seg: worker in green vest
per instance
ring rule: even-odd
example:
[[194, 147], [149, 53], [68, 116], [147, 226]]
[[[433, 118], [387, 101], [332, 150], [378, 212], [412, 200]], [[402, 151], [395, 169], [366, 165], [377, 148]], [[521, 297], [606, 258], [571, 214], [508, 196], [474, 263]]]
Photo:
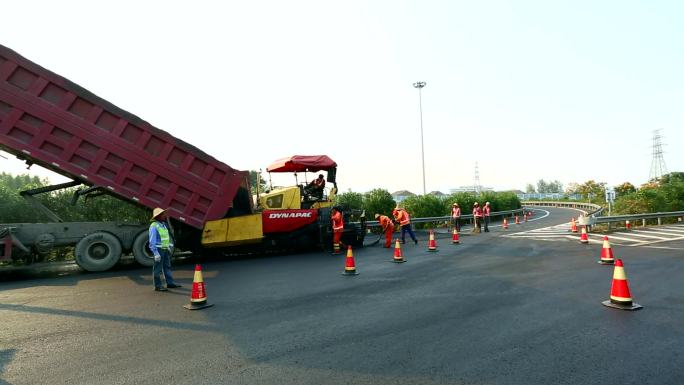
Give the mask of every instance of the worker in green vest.
[[[167, 291], [167, 288], [178, 288], [182, 286], [175, 283], [172, 276], [171, 267], [171, 257], [173, 246], [171, 239], [169, 230], [166, 223], [167, 217], [165, 210], [160, 208], [155, 208], [151, 219], [152, 221], [149, 228], [149, 247], [154, 256], [153, 273], [154, 291]], [[166, 287], [161, 286], [161, 274], [163, 272], [166, 283]]]

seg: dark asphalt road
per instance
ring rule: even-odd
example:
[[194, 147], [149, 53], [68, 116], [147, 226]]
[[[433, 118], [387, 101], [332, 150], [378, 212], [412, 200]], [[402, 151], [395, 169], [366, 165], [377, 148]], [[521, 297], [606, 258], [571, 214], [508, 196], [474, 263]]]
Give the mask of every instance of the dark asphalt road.
[[[684, 384], [684, 302], [681, 290], [684, 265], [680, 241], [671, 250], [636, 247], [613, 248], [617, 257], [623, 258], [634, 300], [645, 307], [636, 313], [615, 310], [600, 305], [609, 295], [613, 268], [596, 264], [601, 246], [500, 237], [503, 231], [498, 226], [493, 233], [477, 235], [462, 234], [462, 245], [451, 245], [444, 236], [438, 240], [439, 252], [427, 253], [425, 243], [404, 246], [407, 264], [389, 263], [393, 251], [375, 247], [354, 251], [360, 276], [343, 277], [344, 258], [316, 253], [205, 263], [204, 276], [212, 308], [191, 313], [181, 307], [188, 302], [193, 265], [183, 265], [175, 270], [185, 287], [168, 293], [153, 293], [148, 269], [132, 269], [96, 274], [80, 274], [0, 283], [0, 384], [415, 384]], [[511, 228], [510, 232], [567, 222], [571, 211], [553, 208], [551, 216]]]

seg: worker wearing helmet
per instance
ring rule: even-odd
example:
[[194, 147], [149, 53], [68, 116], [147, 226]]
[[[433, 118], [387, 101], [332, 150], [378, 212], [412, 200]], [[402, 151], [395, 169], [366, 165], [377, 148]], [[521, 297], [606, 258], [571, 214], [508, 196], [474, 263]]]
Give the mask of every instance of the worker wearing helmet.
[[[167, 216], [165, 210], [160, 208], [155, 208], [151, 219], [152, 221], [149, 227], [149, 250], [154, 254], [153, 273], [153, 280], [155, 291], [167, 291], [167, 288], [178, 288], [182, 286], [175, 283], [171, 271], [171, 257], [173, 248], [173, 244], [167, 224]], [[161, 285], [161, 276], [162, 270], [166, 283], [166, 288]]]
[[453, 203], [452, 206], [452, 218], [453, 226], [459, 233], [461, 230], [460, 224], [461, 210], [459, 206], [458, 203]]
[[484, 223], [484, 232], [489, 232], [489, 228], [488, 228], [490, 221], [491, 208], [489, 202], [486, 202], [485, 205], [482, 210], [483, 211]]
[[310, 195], [318, 198], [322, 200], [325, 184], [325, 180], [323, 174], [319, 174], [317, 178], [311, 181], [305, 188], [305, 192]]
[[398, 207], [394, 209], [393, 214], [394, 217], [401, 227], [401, 235], [402, 243], [405, 244], [405, 235], [407, 231], [417, 246], [418, 242], [412, 228], [410, 221], [410, 217], [408, 213], [402, 208]]
[[472, 212], [474, 220], [474, 224], [472, 232], [475, 233], [480, 233], [481, 231], [482, 223], [482, 219], [483, 215], [482, 208], [480, 207], [478, 202], [474, 202], [473, 210]]
[[390, 248], [391, 244], [392, 237], [394, 230], [394, 225], [391, 219], [387, 216], [376, 213], [374, 218], [379, 221], [380, 226], [385, 235], [385, 241], [384, 248]]
[[341, 241], [341, 237], [343, 233], [344, 229], [344, 220], [340, 209], [334, 206], [331, 211], [331, 218], [333, 233], [333, 254], [339, 254], [341, 253], [340, 249], [343, 245]]

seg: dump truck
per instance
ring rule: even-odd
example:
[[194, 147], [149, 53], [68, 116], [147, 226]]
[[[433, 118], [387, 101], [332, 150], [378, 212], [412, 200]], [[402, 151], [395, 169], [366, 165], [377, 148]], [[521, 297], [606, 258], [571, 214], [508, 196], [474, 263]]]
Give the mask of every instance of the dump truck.
[[[330, 212], [336, 190], [336, 163], [326, 156], [295, 156], [279, 160], [284, 168], [273, 167], [272, 172], [326, 171], [333, 186], [328, 196], [312, 199], [300, 193], [300, 186], [264, 192], [253, 203], [248, 172], [237, 170], [136, 116], [95, 95], [84, 88], [34, 63], [0, 44], [0, 148], [30, 165], [38, 165], [69, 178], [70, 182], [24, 191], [20, 194], [46, 215], [46, 223], [0, 223], [0, 260], [16, 259], [26, 255], [46, 255], [57, 246], [73, 246], [76, 263], [87, 271], [104, 271], [116, 265], [123, 254], [132, 253], [136, 261], [145, 266], [152, 265], [152, 257], [147, 244], [147, 223], [91, 222], [65, 222], [37, 199], [36, 195], [67, 188], [74, 189], [74, 198], [107, 194], [150, 209], [157, 207], [166, 208], [177, 248], [194, 252], [223, 251], [285, 250], [294, 247], [328, 247], [331, 241]], [[349, 244], [362, 245], [366, 227], [363, 222], [347, 223], [344, 236]]]

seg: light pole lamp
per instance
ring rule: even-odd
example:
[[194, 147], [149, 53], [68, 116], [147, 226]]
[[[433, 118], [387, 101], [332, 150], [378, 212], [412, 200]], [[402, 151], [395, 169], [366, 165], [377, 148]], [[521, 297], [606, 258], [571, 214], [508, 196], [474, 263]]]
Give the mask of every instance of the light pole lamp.
[[422, 97], [421, 92], [422, 88], [426, 86], [426, 82], [420, 81], [422, 82], [417, 82], [413, 83], [413, 86], [418, 89], [419, 93], [419, 99], [420, 121], [421, 145], [422, 170], [423, 186], [423, 195], [426, 195], [425, 169], [424, 150], [423, 131], [422, 108]]

